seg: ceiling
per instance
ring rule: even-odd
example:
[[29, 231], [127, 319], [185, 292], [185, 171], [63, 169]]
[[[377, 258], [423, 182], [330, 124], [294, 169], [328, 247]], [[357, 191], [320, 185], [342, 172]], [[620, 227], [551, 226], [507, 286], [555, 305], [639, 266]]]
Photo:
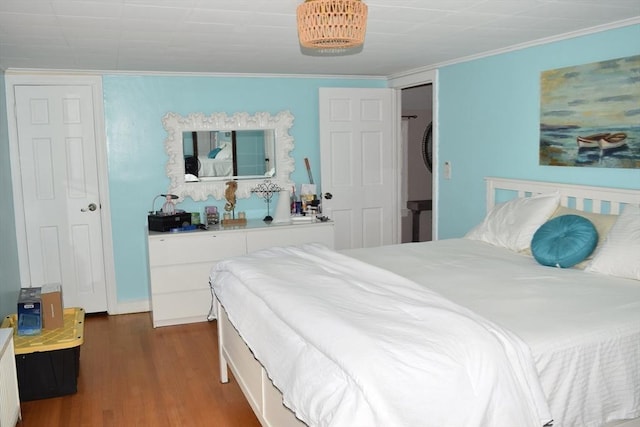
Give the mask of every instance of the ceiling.
[[253, 73], [388, 76], [538, 42], [551, 38], [640, 22], [640, 0], [365, 0], [369, 13], [366, 41], [360, 52], [348, 55], [330, 56], [311, 55], [302, 51], [298, 42], [295, 10], [301, 0], [0, 0], [0, 69], [19, 68], [113, 71], [221, 73]]

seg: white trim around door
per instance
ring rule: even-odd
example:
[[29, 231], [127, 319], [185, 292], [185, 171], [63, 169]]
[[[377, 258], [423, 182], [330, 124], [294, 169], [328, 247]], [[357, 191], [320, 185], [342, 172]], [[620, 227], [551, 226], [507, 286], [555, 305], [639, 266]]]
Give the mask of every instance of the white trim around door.
[[[432, 101], [433, 143], [434, 158], [437, 161], [433, 163], [432, 173], [432, 197], [433, 201], [432, 212], [432, 240], [438, 240], [438, 228], [439, 216], [438, 212], [439, 202], [439, 184], [440, 180], [439, 153], [439, 145], [438, 124], [439, 118], [437, 102], [438, 98], [438, 69], [430, 69], [426, 70], [419, 70], [415, 72], [388, 79], [388, 87], [395, 89], [400, 93], [402, 89], [425, 84], [432, 84], [433, 89], [432, 94]], [[398, 130], [398, 137], [401, 138], [400, 130]]]

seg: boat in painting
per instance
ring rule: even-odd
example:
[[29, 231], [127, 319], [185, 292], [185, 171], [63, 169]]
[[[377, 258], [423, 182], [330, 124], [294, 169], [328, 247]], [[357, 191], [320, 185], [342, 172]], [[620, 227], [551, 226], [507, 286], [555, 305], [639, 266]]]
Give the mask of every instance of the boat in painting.
[[614, 148], [618, 148], [626, 144], [627, 133], [622, 132], [615, 133], [599, 133], [586, 136], [580, 136], [576, 137], [579, 148], [600, 148], [601, 150], [605, 150]]
[[599, 140], [603, 138], [608, 137], [612, 133], [599, 133], [586, 136], [577, 136], [577, 143], [580, 148], [599, 148]]
[[605, 138], [601, 138], [598, 142], [601, 150], [608, 150], [621, 147], [626, 145], [626, 140], [627, 136], [626, 133], [618, 132], [620, 133], [614, 133]]

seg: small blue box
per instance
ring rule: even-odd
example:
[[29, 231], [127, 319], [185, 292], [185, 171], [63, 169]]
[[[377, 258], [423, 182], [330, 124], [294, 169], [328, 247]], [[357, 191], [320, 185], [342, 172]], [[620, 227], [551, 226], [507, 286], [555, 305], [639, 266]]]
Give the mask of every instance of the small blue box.
[[19, 295], [17, 307], [17, 331], [18, 335], [37, 335], [41, 333], [42, 329], [42, 312], [41, 289], [40, 287], [35, 287], [31, 288], [22, 288]]

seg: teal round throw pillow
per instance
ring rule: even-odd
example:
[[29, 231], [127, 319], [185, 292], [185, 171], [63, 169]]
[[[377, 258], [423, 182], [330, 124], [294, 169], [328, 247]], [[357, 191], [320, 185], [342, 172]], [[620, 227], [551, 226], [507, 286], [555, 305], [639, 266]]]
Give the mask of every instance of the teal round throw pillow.
[[593, 252], [598, 241], [598, 234], [593, 224], [586, 218], [576, 215], [564, 215], [549, 220], [534, 233], [531, 244], [531, 250], [535, 259], [542, 265], [565, 268], [571, 267], [582, 261]]

